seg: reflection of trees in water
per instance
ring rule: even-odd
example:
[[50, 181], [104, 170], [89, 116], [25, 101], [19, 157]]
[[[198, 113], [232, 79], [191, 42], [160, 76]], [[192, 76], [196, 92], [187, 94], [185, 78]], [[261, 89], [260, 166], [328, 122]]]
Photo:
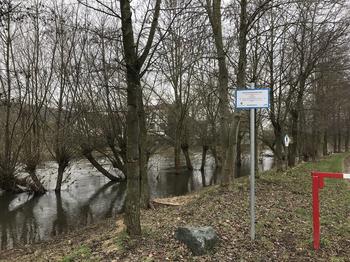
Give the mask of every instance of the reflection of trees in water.
[[[106, 211], [104, 215], [106, 217], [111, 217], [113, 214], [113, 210], [116, 206], [116, 204], [117, 200], [122, 199], [125, 194], [126, 190], [126, 183], [121, 183], [117, 188], [115, 195], [111, 200], [109, 206], [109, 207]], [[122, 206], [124, 206], [124, 201], [122, 201]]]
[[200, 170], [196, 170], [192, 172], [190, 178], [191, 178], [189, 182], [188, 189], [189, 192], [197, 190], [200, 188], [209, 186], [210, 185], [214, 185], [217, 183], [218, 173], [216, 169], [211, 169], [207, 168], [209, 169]]
[[159, 174], [156, 183], [151, 184], [152, 188], [151, 189], [157, 197], [164, 197], [178, 195], [183, 195], [193, 191], [197, 190], [202, 187], [205, 187], [211, 185], [216, 184], [218, 179], [216, 169], [209, 168], [202, 170], [196, 170], [190, 171], [186, 169], [183, 169], [176, 172], [171, 168], [167, 169], [159, 172]]
[[[106, 184], [97, 190], [84, 204], [79, 207], [79, 213], [80, 221], [82, 225], [86, 225], [90, 224], [94, 222], [94, 213], [92, 209], [93, 203], [97, 202], [105, 208], [104, 212], [102, 214], [102, 218], [111, 217], [117, 200], [122, 198], [125, 192], [125, 183], [118, 183], [111, 181]], [[106, 193], [109, 189], [110, 193]]]
[[0, 197], [2, 198], [0, 202], [0, 209], [3, 214], [6, 213], [6, 216], [3, 217], [4, 222], [1, 226], [1, 249], [5, 249], [7, 247], [8, 243], [8, 234], [13, 235], [13, 228], [13, 224], [15, 220], [11, 214], [11, 210], [10, 212], [9, 209], [10, 204], [16, 197], [15, 195], [5, 194]]
[[167, 172], [163, 173], [160, 178], [158, 188], [159, 192], [164, 190], [166, 192], [162, 192], [162, 196], [182, 195], [187, 193], [189, 189], [188, 190], [188, 185], [190, 181], [191, 176], [193, 172], [186, 169], [179, 170], [177, 171], [172, 169], [168, 169]]
[[[10, 211], [9, 209], [11, 202], [17, 198], [17, 195], [6, 194], [1, 197], [0, 206], [1, 212], [7, 214], [2, 218], [1, 231], [1, 249], [5, 249], [12, 245], [14, 246], [19, 243], [26, 243], [35, 241], [40, 240], [40, 237], [38, 229], [38, 225], [33, 211], [39, 200], [39, 197], [34, 197], [27, 201], [23, 204]], [[19, 218], [23, 219], [21, 228], [18, 226]]]
[[214, 185], [218, 184], [219, 180], [218, 181], [218, 177], [220, 173], [219, 171], [218, 173], [218, 169], [213, 169], [213, 173], [210, 179], [209, 185]]
[[[84, 195], [75, 191], [65, 192], [58, 194], [48, 193], [42, 196], [33, 198], [18, 206], [13, 210], [9, 210], [11, 203], [16, 201], [18, 195], [3, 194], [0, 198], [0, 208], [2, 216], [0, 216], [0, 246], [2, 250], [17, 243], [31, 243], [49, 238], [52, 235], [57, 235], [68, 231], [69, 227], [80, 226], [84, 226], [93, 223], [98, 219], [113, 216], [117, 208], [122, 208], [123, 202], [125, 195], [125, 183], [108, 182], [93, 190], [94, 193], [87, 199], [81, 200]], [[190, 171], [184, 169], [177, 175], [173, 168], [168, 168], [162, 167], [161, 170], [152, 170], [154, 176], [154, 180], [151, 184], [151, 189], [156, 196], [163, 196], [182, 195], [202, 187], [208, 186], [218, 183], [220, 179], [216, 170], [207, 166], [202, 173], [198, 170]], [[48, 207], [52, 213], [45, 213], [37, 208], [38, 205]], [[49, 215], [54, 217], [48, 219]], [[92, 183], [95, 187], [96, 183]], [[46, 218], [45, 222], [42, 221]]]
[[56, 200], [56, 218], [53, 223], [52, 231], [52, 235], [55, 235], [53, 236], [60, 234], [64, 232], [68, 229], [67, 215], [65, 210], [63, 207], [63, 203], [62, 198], [60, 190], [59, 192], [55, 192]]
[[34, 197], [28, 201], [29, 203], [24, 206], [26, 210], [23, 222], [22, 230], [20, 240], [19, 238], [20, 242], [25, 243], [29, 243], [40, 240], [40, 234], [38, 230], [39, 226], [36, 220], [34, 212], [34, 209], [40, 199], [39, 197]]
[[[57, 211], [57, 215], [53, 225], [52, 231], [52, 235], [57, 235], [68, 231], [70, 226], [76, 226], [78, 222], [80, 226], [85, 226], [94, 222], [94, 217], [99, 215], [103, 218], [110, 217], [115, 207], [115, 204], [118, 199], [121, 199], [125, 191], [124, 183], [119, 183], [111, 181], [101, 187], [81, 205], [77, 207], [76, 212], [74, 215], [77, 219], [70, 220], [68, 216], [73, 214], [68, 213], [64, 208], [61, 195], [58, 192], [56, 195]], [[93, 207], [96, 202], [98, 205], [103, 207], [102, 213], [94, 212]], [[68, 223], [73, 221], [76, 224]]]
[[[108, 189], [114, 185], [116, 185], [116, 183], [112, 181], [109, 182], [98, 189], [83, 205], [79, 207], [79, 211], [82, 225], [88, 225], [89, 223], [93, 223], [93, 212], [91, 208], [91, 206], [94, 202], [96, 199], [100, 197], [100, 195], [104, 195], [104, 194]], [[90, 217], [90, 221], [89, 219]]]
[[[34, 197], [17, 207], [13, 210], [9, 210], [10, 205], [19, 195], [5, 194], [1, 196], [0, 203], [0, 207], [1, 213], [6, 215], [1, 217], [0, 232], [0, 245], [1, 249], [5, 249], [14, 246], [19, 243], [24, 244], [36, 242], [44, 238], [39, 232], [46, 232], [45, 227], [52, 227], [48, 228], [52, 235], [57, 235], [68, 231], [70, 227], [78, 225], [85, 225], [94, 222], [94, 217], [99, 216], [103, 218], [112, 216], [118, 200], [123, 200], [125, 192], [125, 183], [120, 183], [110, 182], [97, 189], [95, 193], [80, 205], [76, 207], [73, 211], [69, 208], [71, 204], [69, 201], [65, 201], [64, 197], [59, 193], [55, 193], [54, 198], [56, 205], [56, 216], [52, 224], [51, 223], [39, 225], [38, 221], [46, 215], [43, 212], [39, 213], [35, 212], [36, 207], [41, 199], [50, 197], [50, 195], [46, 195]], [[94, 212], [92, 207], [96, 204], [102, 208], [102, 212]]]

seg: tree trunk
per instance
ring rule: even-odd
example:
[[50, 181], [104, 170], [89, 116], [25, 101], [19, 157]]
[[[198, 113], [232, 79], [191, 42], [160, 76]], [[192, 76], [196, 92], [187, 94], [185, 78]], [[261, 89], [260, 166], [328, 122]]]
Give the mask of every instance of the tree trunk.
[[128, 68], [127, 72], [128, 84], [128, 96], [127, 100], [128, 104], [127, 121], [127, 173], [128, 177], [127, 182], [127, 194], [125, 204], [125, 222], [128, 234], [132, 236], [136, 236], [141, 235], [140, 214], [140, 173], [139, 138], [139, 132], [138, 105], [138, 89], [140, 86], [139, 80], [135, 76], [132, 70]]
[[[283, 135], [281, 126], [277, 123], [274, 126], [275, 143], [274, 158], [277, 170], [278, 171], [282, 171], [283, 169], [283, 164], [285, 160], [283, 157]], [[287, 157], [286, 155], [285, 157]]]
[[288, 166], [292, 167], [295, 166], [298, 149], [298, 131], [299, 133], [298, 126], [298, 121], [299, 119], [297, 110], [292, 110], [291, 114], [292, 128], [291, 126], [292, 143], [289, 145], [288, 150], [289, 148], [288, 155]]
[[193, 170], [193, 168], [190, 157], [189, 152], [189, 147], [187, 143], [182, 143], [181, 146], [182, 151], [185, 157], [187, 169], [191, 171]]
[[181, 142], [179, 136], [178, 138], [178, 134], [175, 134], [175, 138], [174, 155], [174, 160], [175, 168], [176, 172], [179, 172], [181, 165], [180, 157], [181, 149]]
[[[213, 32], [217, 56], [218, 66], [219, 66], [218, 79], [219, 106], [218, 111], [219, 111], [220, 131], [220, 146], [218, 152], [218, 161], [221, 162], [218, 166], [222, 166], [221, 171], [221, 185], [226, 186], [230, 183], [234, 175], [235, 161], [237, 159], [226, 159], [226, 157], [235, 157], [236, 148], [232, 149], [233, 145], [231, 144], [230, 133], [238, 134], [235, 132], [230, 132], [230, 128], [236, 130], [234, 126], [236, 121], [230, 121], [231, 119], [228, 86], [228, 72], [226, 62], [226, 52], [224, 48], [222, 31], [221, 12], [221, 0], [215, 0], [211, 1], [207, 0], [207, 11]], [[233, 139], [237, 141], [237, 138]]]
[[111, 174], [93, 157], [91, 152], [84, 152], [83, 154], [87, 159], [99, 172], [112, 181], [114, 181], [119, 182], [124, 180]]
[[62, 183], [63, 177], [64, 172], [67, 166], [68, 166], [68, 162], [62, 161], [61, 160], [58, 164], [58, 172], [57, 176], [56, 185], [55, 191], [58, 192], [62, 191], [61, 190]]
[[237, 138], [237, 145], [236, 152], [237, 156], [236, 163], [236, 167], [240, 168], [242, 165], [242, 150], [241, 145], [243, 136], [240, 131], [239, 134]]
[[136, 236], [141, 235], [140, 214], [140, 173], [139, 138], [139, 122], [137, 110], [137, 89], [140, 88], [138, 81], [134, 76], [133, 71], [129, 69], [127, 70], [128, 80], [128, 96], [127, 101], [128, 101], [127, 124], [127, 177], [128, 175], [127, 184], [127, 194], [125, 202], [125, 222], [128, 234], [132, 236]]
[[238, 132], [240, 127], [239, 122], [240, 124], [240, 117], [239, 115], [235, 115], [234, 119], [232, 121], [232, 126], [230, 130], [228, 143], [230, 146], [226, 151], [225, 162], [223, 166], [222, 174], [221, 179], [224, 179], [224, 181], [221, 181], [221, 185], [227, 185], [231, 180], [234, 175], [235, 167], [235, 162], [237, 158], [237, 144]]
[[212, 146], [211, 149], [211, 151], [213, 155], [216, 169], [220, 169], [221, 168], [220, 163], [218, 159], [217, 153], [216, 146]]
[[0, 176], [0, 188], [4, 190], [5, 191], [13, 193], [20, 193], [24, 191], [20, 189], [17, 184], [17, 181], [13, 173], [8, 173], [5, 171], [6, 172], [2, 172]]
[[201, 176], [202, 182], [202, 186], [204, 187], [208, 186], [206, 184], [206, 179], [204, 170], [201, 170]]
[[[19, 189], [16, 185], [16, 180], [14, 176], [14, 170], [11, 157], [12, 156], [11, 141], [11, 106], [12, 84], [11, 67], [10, 69], [11, 42], [12, 40], [10, 27], [11, 23], [10, 12], [6, 13], [6, 35], [5, 39], [6, 43], [5, 59], [6, 85], [7, 83], [6, 91], [3, 89], [6, 92], [3, 92], [4, 98], [3, 103], [6, 108], [1, 110], [5, 111], [5, 124], [3, 133], [4, 141], [2, 146], [1, 144], [1, 149], [3, 150], [0, 155], [0, 185], [2, 189], [6, 191], [15, 192]], [[8, 2], [8, 6], [10, 5]]]
[[323, 156], [327, 156], [328, 154], [328, 134], [327, 129], [324, 130], [323, 139]]
[[345, 136], [345, 140], [344, 144], [345, 152], [348, 152], [349, 150], [349, 146], [350, 130], [349, 123], [347, 123], [346, 133]]
[[337, 141], [337, 134], [335, 130], [333, 130], [333, 152], [336, 153], [338, 148], [337, 143], [338, 139]]
[[140, 129], [138, 113], [138, 96], [140, 88], [141, 88], [139, 75], [140, 69], [137, 62], [137, 58], [134, 41], [132, 22], [132, 14], [129, 0], [120, 0], [120, 6], [122, 19], [122, 27], [123, 43], [126, 66], [127, 90], [127, 106], [126, 128], [127, 142], [127, 180], [127, 193], [125, 203], [125, 209], [124, 222], [126, 226], [127, 233], [131, 236], [137, 236], [141, 235], [140, 215], [140, 175], [139, 136]]
[[148, 179], [148, 166], [147, 145], [147, 141], [146, 118], [143, 103], [143, 96], [141, 88], [139, 91], [139, 98], [138, 96], [139, 104], [139, 109], [138, 107], [139, 114], [140, 136], [140, 146], [139, 144], [140, 152], [139, 150], [140, 156], [140, 160], [139, 164], [140, 166], [141, 188], [140, 203], [141, 207], [145, 209], [149, 207], [150, 207], [150, 193]]
[[[138, 57], [134, 38], [131, 7], [130, 0], [120, 0], [123, 45], [126, 68], [127, 92], [127, 110], [126, 123], [127, 151], [126, 149], [127, 183], [124, 221], [127, 233], [132, 237], [141, 236], [140, 213], [140, 200], [141, 190], [140, 186], [141, 174], [141, 170], [144, 166], [140, 168], [140, 163], [144, 163], [143, 156], [140, 157], [140, 145], [144, 148], [140, 142], [140, 132], [144, 131], [142, 127], [143, 123], [140, 123], [139, 113], [144, 109], [139, 107], [143, 105], [140, 102], [142, 98], [141, 79], [141, 68], [149, 54], [152, 44], [158, 22], [161, 0], [156, 0], [151, 27], [149, 31], [149, 35], [141, 56]], [[146, 173], [143, 178], [146, 179]]]
[[206, 162], [206, 158], [207, 152], [209, 148], [207, 145], [203, 145], [202, 148], [202, 155], [201, 166], [200, 170], [203, 171], [204, 171]]
[[276, 140], [275, 149], [275, 158], [277, 171], [283, 171], [283, 161], [284, 163], [282, 148], [283, 150], [282, 139], [282, 134], [280, 131], [276, 130], [275, 131]]
[[35, 186], [35, 192], [34, 190], [35, 195], [42, 195], [46, 193], [46, 189], [45, 188], [41, 182], [38, 178], [36, 174], [36, 172], [35, 168], [31, 170], [28, 170], [28, 172]]
[[338, 150], [337, 150], [339, 153], [342, 152], [342, 147], [341, 149], [342, 141], [341, 143], [342, 138], [341, 135], [342, 137], [341, 130], [339, 127], [337, 135], [338, 140], [337, 144], [338, 146]]

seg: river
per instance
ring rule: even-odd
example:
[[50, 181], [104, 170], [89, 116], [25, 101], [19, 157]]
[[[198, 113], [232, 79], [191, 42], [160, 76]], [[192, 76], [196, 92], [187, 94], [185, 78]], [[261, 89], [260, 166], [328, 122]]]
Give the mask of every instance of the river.
[[[125, 195], [126, 183], [113, 183], [99, 173], [85, 160], [78, 160], [71, 163], [64, 176], [64, 184], [60, 195], [53, 192], [57, 168], [55, 162], [45, 162], [38, 170], [38, 174], [43, 180], [45, 185], [49, 190], [45, 195], [38, 197], [25, 193], [16, 195], [5, 193], [0, 193], [0, 248], [5, 249], [38, 242], [48, 240], [55, 236], [77, 228], [86, 226], [106, 218], [115, 216], [123, 211], [123, 206]], [[201, 153], [195, 153], [191, 155], [195, 171], [189, 172], [185, 168], [179, 173], [175, 173], [173, 167], [173, 160], [171, 155], [155, 155], [150, 159], [149, 168], [149, 183], [152, 197], [165, 197], [182, 195], [216, 183], [218, 179], [215, 172], [213, 160], [209, 155], [204, 173], [199, 170], [201, 159]], [[258, 167], [263, 171], [270, 169], [273, 163], [273, 157], [262, 157]], [[241, 170], [241, 176], [249, 173], [249, 158], [244, 158]]]

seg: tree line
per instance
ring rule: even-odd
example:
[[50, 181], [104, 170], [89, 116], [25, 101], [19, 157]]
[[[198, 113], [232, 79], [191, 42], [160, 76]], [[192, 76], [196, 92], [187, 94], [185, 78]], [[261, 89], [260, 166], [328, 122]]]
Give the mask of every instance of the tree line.
[[[277, 170], [293, 166], [299, 161], [315, 160], [325, 154], [349, 150], [350, 124], [350, 110], [347, 99], [349, 92], [348, 30], [349, 24], [347, 1], [240, 0], [222, 1], [218, 0], [92, 1], [26, 1], [6, 0], [0, 2], [1, 31], [0, 36], [0, 189], [13, 192], [28, 190], [41, 194], [47, 191], [36, 173], [41, 161], [51, 159], [57, 163], [56, 192], [61, 190], [64, 172], [74, 158], [85, 157], [99, 172], [113, 181], [127, 180], [127, 194], [125, 210], [125, 220], [129, 235], [140, 235], [140, 207], [148, 208], [150, 201], [147, 172], [149, 157], [164, 145], [174, 149], [174, 168], [180, 169], [180, 154], [184, 155], [188, 169], [193, 170], [189, 150], [195, 146], [202, 147], [202, 170], [208, 151], [213, 155], [222, 185], [227, 185], [232, 181], [235, 168], [241, 161], [243, 148], [248, 136], [248, 114], [234, 109], [234, 90], [244, 89], [252, 82], [256, 88], [270, 88], [270, 109], [257, 112], [257, 137], [261, 145], [270, 148], [274, 155]], [[104, 156], [117, 171], [107, 170], [99, 161], [100, 156]], [[288, 148], [283, 143], [283, 138], [287, 133], [293, 141]], [[26, 178], [17, 175], [21, 169], [29, 174]]]

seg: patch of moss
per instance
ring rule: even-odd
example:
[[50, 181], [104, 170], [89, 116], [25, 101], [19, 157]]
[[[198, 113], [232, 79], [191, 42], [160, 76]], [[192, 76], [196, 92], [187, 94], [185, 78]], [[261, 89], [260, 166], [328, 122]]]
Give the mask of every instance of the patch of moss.
[[122, 251], [126, 249], [127, 242], [131, 239], [130, 238], [126, 231], [127, 230], [122, 230], [115, 239], [115, 241], [114, 242], [118, 249]]
[[77, 248], [71, 253], [63, 257], [61, 261], [64, 262], [83, 261], [89, 262], [96, 261], [91, 259], [92, 254], [91, 250], [88, 246], [84, 245], [82, 245]]

